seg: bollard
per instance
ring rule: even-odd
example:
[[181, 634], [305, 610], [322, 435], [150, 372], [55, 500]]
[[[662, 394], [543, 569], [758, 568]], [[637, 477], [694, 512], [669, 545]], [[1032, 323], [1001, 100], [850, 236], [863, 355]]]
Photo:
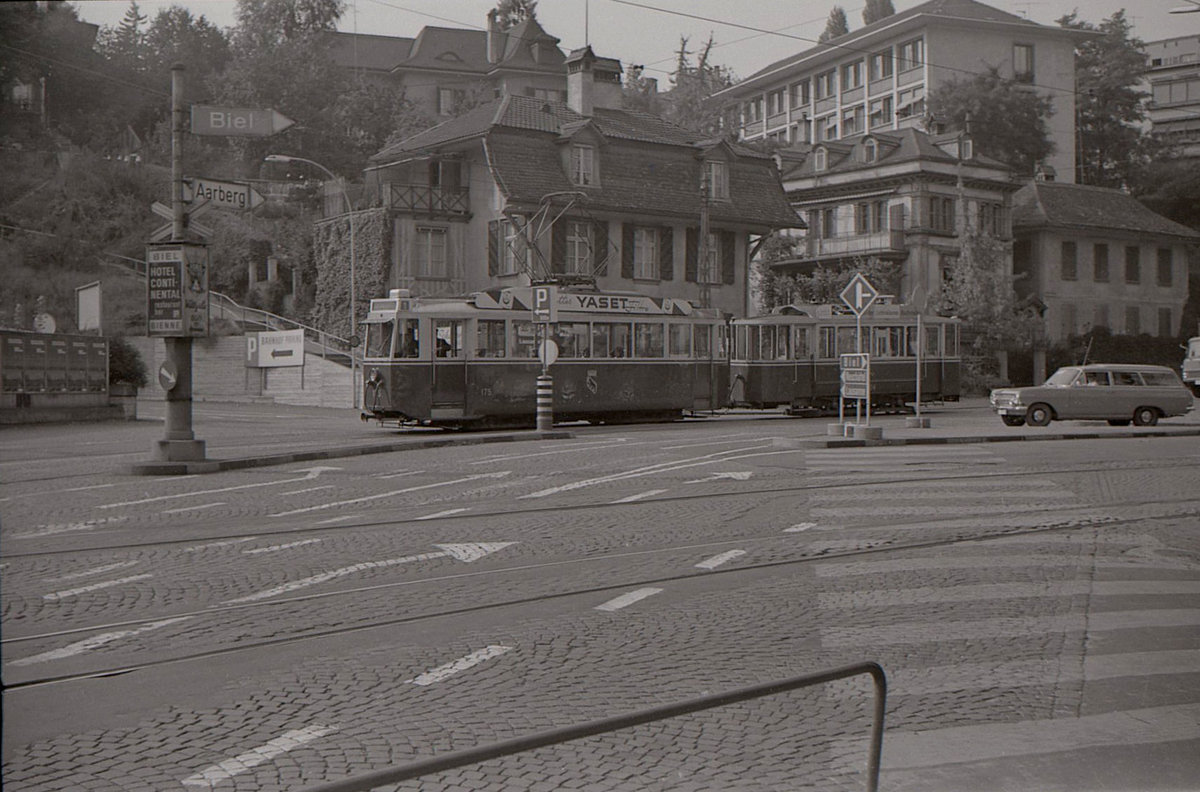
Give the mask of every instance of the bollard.
[[553, 426], [553, 378], [548, 375], [540, 375], [537, 379], [537, 388], [536, 427], [537, 431], [550, 431]]

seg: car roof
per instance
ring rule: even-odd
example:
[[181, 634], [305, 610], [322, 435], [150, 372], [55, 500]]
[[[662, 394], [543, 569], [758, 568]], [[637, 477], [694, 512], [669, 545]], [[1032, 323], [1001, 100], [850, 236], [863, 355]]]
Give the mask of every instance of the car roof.
[[1115, 364], [1097, 363], [1078, 366], [1066, 366], [1063, 368], [1079, 368], [1086, 371], [1102, 370], [1109, 371], [1174, 371], [1165, 366], [1150, 364]]

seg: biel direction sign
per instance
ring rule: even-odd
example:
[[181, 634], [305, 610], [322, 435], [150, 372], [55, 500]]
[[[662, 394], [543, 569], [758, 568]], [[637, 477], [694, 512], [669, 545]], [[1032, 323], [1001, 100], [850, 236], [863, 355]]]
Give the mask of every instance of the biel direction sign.
[[191, 132], [198, 135], [219, 136], [269, 136], [282, 131], [296, 123], [273, 109], [238, 108], [215, 106], [193, 105], [191, 109]]

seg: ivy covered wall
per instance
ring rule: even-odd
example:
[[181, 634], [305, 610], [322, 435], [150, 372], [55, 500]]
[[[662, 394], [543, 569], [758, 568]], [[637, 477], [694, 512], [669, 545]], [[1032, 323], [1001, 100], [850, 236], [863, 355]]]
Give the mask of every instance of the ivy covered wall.
[[[347, 339], [356, 332], [350, 325], [349, 317], [351, 257], [351, 215], [343, 215], [318, 222], [314, 228], [314, 255], [317, 273], [316, 295], [309, 321], [314, 326]], [[354, 249], [355, 298], [356, 320], [361, 321], [367, 313], [370, 299], [385, 297], [390, 265], [390, 222], [385, 209], [360, 210], [353, 214], [355, 244]]]

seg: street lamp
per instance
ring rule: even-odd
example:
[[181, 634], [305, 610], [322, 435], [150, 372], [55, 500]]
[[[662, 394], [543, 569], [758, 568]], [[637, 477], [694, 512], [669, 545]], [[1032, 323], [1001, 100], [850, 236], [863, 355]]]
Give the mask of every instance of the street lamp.
[[[356, 265], [355, 220], [354, 211], [349, 198], [345, 181], [341, 182], [341, 192], [349, 218], [350, 230], [350, 242], [349, 327], [350, 340], [355, 336], [356, 318]], [[302, 162], [315, 167], [322, 171], [332, 180], [337, 181], [337, 177], [327, 168], [314, 160], [296, 156], [277, 154], [269, 154], [264, 158], [264, 162], [273, 163]], [[356, 376], [356, 363], [354, 345], [351, 344], [350, 354], [353, 384]], [[353, 405], [358, 408], [358, 390], [355, 382], [353, 386]]]

